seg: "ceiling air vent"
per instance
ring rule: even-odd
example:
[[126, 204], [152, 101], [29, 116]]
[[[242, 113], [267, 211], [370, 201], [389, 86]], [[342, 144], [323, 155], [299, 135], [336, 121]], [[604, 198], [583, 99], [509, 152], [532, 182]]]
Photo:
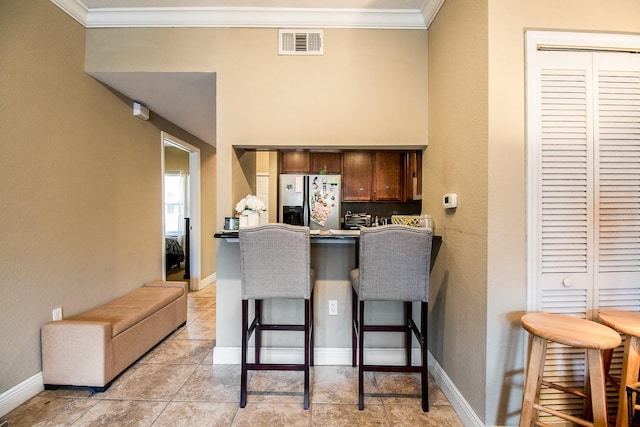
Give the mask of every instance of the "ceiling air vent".
[[279, 55], [323, 55], [323, 30], [279, 30]]

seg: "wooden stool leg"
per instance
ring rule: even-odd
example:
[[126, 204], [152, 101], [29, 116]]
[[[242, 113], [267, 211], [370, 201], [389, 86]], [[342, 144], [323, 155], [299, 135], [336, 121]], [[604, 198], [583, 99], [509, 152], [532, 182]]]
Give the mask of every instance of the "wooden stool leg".
[[629, 410], [626, 395], [626, 385], [638, 382], [638, 375], [640, 367], [640, 338], [633, 336], [627, 336], [625, 341], [624, 356], [621, 376], [620, 381], [619, 394], [618, 409], [616, 421], [616, 427], [629, 427], [629, 422], [628, 416]]
[[534, 336], [531, 342], [527, 372], [523, 397], [522, 409], [519, 426], [522, 427], [530, 427], [535, 420], [535, 416], [534, 403], [536, 402], [542, 380], [547, 341], [539, 336]]
[[587, 356], [589, 369], [591, 400], [594, 420], [593, 423], [594, 427], [607, 427], [606, 391], [605, 388], [605, 377], [603, 360], [601, 350], [595, 349], [587, 349]]

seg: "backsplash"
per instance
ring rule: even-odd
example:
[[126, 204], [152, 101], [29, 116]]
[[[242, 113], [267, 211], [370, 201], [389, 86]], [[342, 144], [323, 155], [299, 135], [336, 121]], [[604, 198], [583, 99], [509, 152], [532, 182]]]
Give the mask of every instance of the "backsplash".
[[366, 213], [371, 214], [372, 218], [376, 216], [380, 219], [385, 218], [390, 218], [392, 214], [407, 215], [420, 215], [422, 207], [422, 202], [419, 200], [415, 201], [402, 203], [378, 202], [343, 202], [342, 207], [342, 217], [348, 211], [355, 213]]

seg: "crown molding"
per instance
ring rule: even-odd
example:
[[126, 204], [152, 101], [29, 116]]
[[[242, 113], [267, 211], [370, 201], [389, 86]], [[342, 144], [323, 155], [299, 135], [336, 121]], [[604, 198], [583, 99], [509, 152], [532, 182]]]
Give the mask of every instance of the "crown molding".
[[425, 1], [421, 10], [426, 27], [428, 29], [435, 18], [441, 7], [446, 0], [425, 0]]
[[426, 0], [422, 9], [358, 9], [336, 8], [289, 8], [249, 7], [157, 7], [88, 8], [79, 0], [50, 0], [55, 4], [87, 28], [152, 27], [219, 27], [280, 28], [284, 27], [301, 28], [351, 28], [374, 29], [426, 29], [444, 0]]
[[89, 11], [87, 7], [79, 0], [51, 0], [52, 4], [53, 3], [78, 22], [86, 27], [88, 19], [88, 15]]

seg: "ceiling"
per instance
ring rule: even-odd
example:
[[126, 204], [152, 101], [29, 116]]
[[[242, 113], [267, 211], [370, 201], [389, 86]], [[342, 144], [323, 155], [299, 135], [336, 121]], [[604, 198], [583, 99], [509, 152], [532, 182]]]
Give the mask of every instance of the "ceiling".
[[[135, 0], [50, 0], [86, 28], [161, 27], [235, 27], [272, 28], [340, 28], [407, 29], [426, 30], [445, 0]], [[215, 73], [167, 72], [98, 72], [91, 75], [119, 92], [149, 108], [152, 115], [157, 114], [167, 119], [211, 145], [215, 145]]]

